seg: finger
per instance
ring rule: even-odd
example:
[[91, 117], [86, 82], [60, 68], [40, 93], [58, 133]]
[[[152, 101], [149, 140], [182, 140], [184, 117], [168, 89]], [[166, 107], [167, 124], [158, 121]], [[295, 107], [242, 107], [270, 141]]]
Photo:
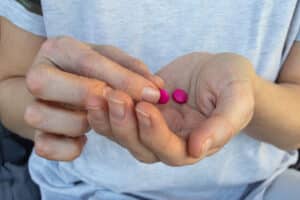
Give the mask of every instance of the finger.
[[134, 105], [132, 100], [126, 93], [119, 91], [112, 91], [108, 93], [109, 114], [111, 127], [112, 129], [113, 137], [117, 142], [130, 151], [133, 155], [135, 157], [142, 162], [151, 163], [158, 161], [157, 157], [143, 145], [139, 140], [138, 134], [137, 123], [135, 115], [133, 108]]
[[214, 116], [207, 119], [203, 120], [197, 129], [192, 132], [189, 136], [188, 141], [188, 149], [189, 155], [195, 158], [197, 158], [204, 157], [208, 155], [212, 149], [220, 148], [226, 144], [229, 141], [233, 134], [233, 130], [231, 125], [230, 124], [225, 118], [218, 116]]
[[[68, 37], [61, 37], [63, 38], [50, 39], [44, 44], [40, 52], [40, 60], [47, 59], [58, 66], [65, 71], [88, 77], [89, 77], [104, 81], [114, 88], [124, 91], [136, 100], [144, 100], [155, 103], [159, 101], [160, 95], [157, 86], [150, 81], [140, 75], [129, 70], [119, 64], [96, 52], [89, 46], [73, 39]], [[38, 61], [34, 63], [39, 63]]]
[[30, 106], [26, 109], [24, 118], [28, 124], [37, 129], [41, 130], [45, 132], [50, 132], [71, 137], [76, 137], [84, 134], [89, 131], [89, 126], [85, 112], [68, 110], [53, 106], [48, 105], [40, 102], [36, 102]]
[[254, 102], [251, 86], [249, 82], [245, 81], [239, 82], [233, 82], [226, 86], [224, 88], [221, 93], [218, 97], [216, 107], [209, 118], [209, 119], [203, 121], [201, 125], [198, 130], [191, 134], [189, 140], [189, 153], [194, 157], [198, 157], [204, 154], [210, 149], [219, 148], [225, 145], [233, 135], [239, 132], [248, 124], [251, 119], [253, 114]]
[[86, 142], [86, 136], [82, 136], [75, 138], [71, 138], [63, 136], [48, 133], [44, 133], [39, 131], [38, 132], [35, 137], [35, 152], [40, 156], [50, 160], [67, 161], [71, 161], [78, 157], [81, 154], [83, 147]]
[[99, 105], [99, 98], [102, 98], [105, 94], [105, 90], [107, 87], [105, 83], [101, 81], [90, 79], [73, 74], [62, 71], [55, 67], [47, 61], [42, 62], [38, 68], [34, 68], [30, 70], [27, 74], [26, 78], [26, 82], [28, 89], [34, 96], [47, 101], [51, 101], [64, 103], [80, 107], [87, 108], [97, 108], [102, 105]]
[[139, 74], [156, 84], [159, 88], [163, 88], [164, 86], [164, 81], [159, 76], [155, 75], [152, 74], [146, 64], [144, 63], [140, 60], [129, 55], [125, 52], [120, 49], [113, 46], [105, 45], [92, 45], [93, 49], [98, 52], [102, 55], [130, 70]]
[[[109, 119], [108, 108], [108, 104], [105, 98], [99, 98], [97, 104], [100, 106], [91, 108], [93, 107], [88, 108], [88, 115], [87, 117], [90, 125], [93, 129], [96, 132], [111, 139], [112, 139], [111, 128]], [[111, 89], [108, 89], [107, 92], [108, 94]]]
[[142, 143], [156, 155], [160, 160], [169, 165], [176, 166], [191, 164], [197, 162], [197, 160], [189, 156], [187, 152], [187, 148], [186, 141], [177, 136], [176, 134], [170, 131], [163, 117], [158, 109], [154, 106], [148, 103], [144, 102], [140, 102], [136, 107], [137, 117], [138, 117], [139, 125], [140, 136]]

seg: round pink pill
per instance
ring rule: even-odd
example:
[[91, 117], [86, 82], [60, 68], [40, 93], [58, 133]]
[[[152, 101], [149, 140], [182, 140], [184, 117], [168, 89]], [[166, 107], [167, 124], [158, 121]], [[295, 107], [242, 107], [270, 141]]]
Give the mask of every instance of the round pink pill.
[[164, 104], [168, 103], [169, 99], [169, 95], [167, 91], [163, 89], [160, 89], [160, 98], [158, 103], [160, 104]]
[[183, 104], [187, 102], [188, 100], [188, 94], [183, 90], [178, 88], [173, 92], [172, 96], [174, 101], [179, 104]]

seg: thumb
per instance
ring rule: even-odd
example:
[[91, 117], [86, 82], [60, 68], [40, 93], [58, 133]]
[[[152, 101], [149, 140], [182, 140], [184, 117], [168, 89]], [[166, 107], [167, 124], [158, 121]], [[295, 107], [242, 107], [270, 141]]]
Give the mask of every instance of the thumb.
[[146, 64], [144, 63], [140, 60], [136, 58], [131, 56], [122, 50], [116, 47], [108, 45], [91, 45], [93, 49], [97, 52], [113, 61], [130, 70], [144, 77], [152, 82], [159, 88], [163, 88], [164, 86], [164, 81], [158, 76], [152, 74]]
[[254, 97], [251, 83], [247, 81], [234, 81], [224, 87], [220, 93], [217, 97], [217, 101], [215, 109], [209, 117], [201, 122], [200, 126], [196, 130], [192, 132], [188, 140], [188, 150], [191, 156], [195, 157], [199, 157], [206, 153], [210, 150], [219, 148], [225, 145], [230, 139], [234, 135], [241, 131], [250, 121], [253, 115], [254, 107]]
[[205, 156], [206, 154], [212, 150], [218, 149], [227, 143], [232, 136], [233, 134], [233, 130], [232, 126], [224, 117], [218, 116], [214, 116], [202, 121], [199, 127], [191, 133], [188, 139], [188, 152], [192, 157], [197, 158], [201, 158]]

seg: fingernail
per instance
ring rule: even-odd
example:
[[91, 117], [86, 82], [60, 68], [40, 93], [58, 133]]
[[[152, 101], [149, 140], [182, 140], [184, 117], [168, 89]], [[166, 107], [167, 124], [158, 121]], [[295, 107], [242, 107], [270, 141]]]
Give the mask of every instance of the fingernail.
[[152, 126], [151, 125], [151, 122], [150, 115], [147, 113], [137, 108], [136, 110], [139, 122], [140, 123], [145, 126], [148, 127]]
[[142, 92], [142, 99], [149, 102], [155, 103], [159, 101], [160, 97], [160, 93], [158, 89], [156, 89], [149, 87], [145, 87]]
[[210, 148], [212, 144], [212, 140], [211, 139], [207, 139], [204, 143], [202, 149], [202, 155], [205, 155], [208, 151]]
[[121, 120], [125, 118], [125, 104], [124, 102], [117, 99], [110, 98], [109, 101], [109, 110], [113, 118], [118, 119], [116, 120]]

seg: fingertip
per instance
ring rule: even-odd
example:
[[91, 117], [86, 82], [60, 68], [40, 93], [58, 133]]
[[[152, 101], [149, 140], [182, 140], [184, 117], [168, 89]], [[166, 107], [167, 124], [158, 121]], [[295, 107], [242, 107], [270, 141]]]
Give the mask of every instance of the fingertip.
[[217, 116], [214, 116], [210, 118], [203, 121], [198, 129], [190, 134], [188, 141], [188, 151], [190, 155], [196, 158], [202, 157], [206, 155], [211, 149], [215, 149], [225, 145], [228, 142], [232, 136], [232, 128], [228, 123], [228, 122], [221, 117]]
[[75, 159], [80, 156], [81, 153], [84, 145], [86, 141], [83, 139], [87, 136], [76, 137], [74, 138], [57, 135], [49, 133], [38, 133], [35, 137], [35, 150], [36, 154], [44, 158], [51, 160], [67, 161], [71, 161]]
[[35, 134], [34, 143], [35, 151], [37, 155], [44, 158], [51, 159], [52, 155], [51, 154], [51, 148], [49, 144], [51, 143], [50, 138], [47, 137], [47, 135], [40, 132]]
[[216, 124], [214, 123], [214, 119], [210, 118], [209, 119], [203, 120], [198, 128], [193, 131], [189, 136], [188, 141], [188, 152], [191, 156], [195, 158], [199, 158], [204, 157], [211, 147], [215, 145], [214, 136], [216, 130], [215, 128]]
[[203, 138], [201, 137], [199, 133], [191, 133], [191, 134], [188, 139], [188, 152], [191, 157], [196, 158], [196, 159], [201, 157], [201, 155], [203, 155], [202, 147], [204, 142], [203, 143]]

